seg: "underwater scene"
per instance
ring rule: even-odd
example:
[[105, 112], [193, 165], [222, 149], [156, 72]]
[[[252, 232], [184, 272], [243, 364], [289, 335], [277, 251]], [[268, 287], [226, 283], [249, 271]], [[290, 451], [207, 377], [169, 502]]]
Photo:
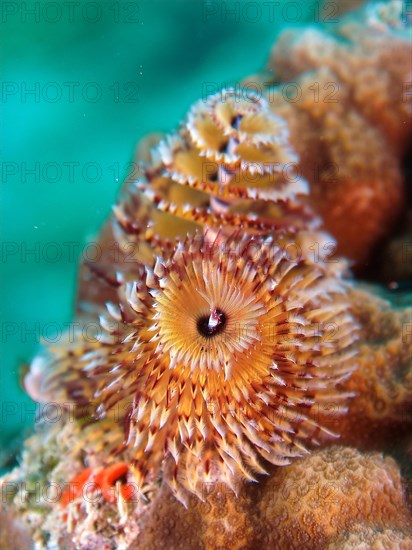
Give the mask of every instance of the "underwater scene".
[[108, 549], [159, 550], [412, 549], [412, 7], [408, 1], [170, 0], [106, 1], [90, 2], [2, 1], [2, 207], [0, 429], [0, 550]]

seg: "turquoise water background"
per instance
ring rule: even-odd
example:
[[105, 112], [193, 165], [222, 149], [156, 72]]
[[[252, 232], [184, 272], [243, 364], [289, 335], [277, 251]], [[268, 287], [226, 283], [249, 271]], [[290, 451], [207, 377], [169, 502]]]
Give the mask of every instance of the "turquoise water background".
[[[2, 2], [2, 109], [3, 113], [1, 230], [2, 244], [1, 321], [2, 325], [0, 384], [1, 423], [0, 444], [8, 449], [9, 458], [35, 421], [35, 406], [20, 388], [19, 371], [39, 349], [41, 338], [53, 343], [72, 319], [78, 261], [82, 254], [92, 256], [96, 251], [86, 246], [108, 215], [124, 177], [138, 140], [148, 132], [172, 130], [182, 118], [191, 104], [207, 91], [217, 90], [263, 68], [278, 32], [284, 28], [313, 21], [315, 2], [204, 2], [197, 0], [154, 0], [133, 2], [25, 2]], [[3, 452], [3, 466], [7, 461], [7, 453]]]

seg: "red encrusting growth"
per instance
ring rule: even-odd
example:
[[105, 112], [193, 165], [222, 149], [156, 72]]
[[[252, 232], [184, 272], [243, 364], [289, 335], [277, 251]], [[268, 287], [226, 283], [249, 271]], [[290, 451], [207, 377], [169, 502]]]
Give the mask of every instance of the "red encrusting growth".
[[84, 492], [87, 485], [91, 491], [98, 491], [107, 502], [115, 503], [118, 498], [118, 490], [123, 499], [127, 501], [132, 500], [136, 487], [134, 484], [127, 481], [127, 476], [129, 472], [129, 465], [124, 462], [119, 462], [97, 470], [96, 471], [91, 468], [85, 468], [70, 481], [67, 488], [63, 492], [59, 501], [61, 506], [65, 507], [69, 504], [85, 496]]

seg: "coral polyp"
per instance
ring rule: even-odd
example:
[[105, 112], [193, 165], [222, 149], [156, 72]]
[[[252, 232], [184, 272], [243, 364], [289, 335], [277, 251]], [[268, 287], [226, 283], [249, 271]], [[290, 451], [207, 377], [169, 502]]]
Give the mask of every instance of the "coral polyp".
[[400, 1], [378, 3], [366, 7], [361, 23], [352, 17], [342, 21], [331, 33], [321, 28], [287, 29], [274, 45], [268, 66], [270, 73], [267, 79], [277, 83], [291, 81], [290, 90], [297, 90], [291, 101], [285, 101], [282, 86], [275, 86], [267, 92], [272, 111], [286, 119], [289, 125], [291, 142], [299, 153], [301, 173], [311, 181], [310, 203], [322, 219], [324, 227], [337, 238], [339, 253], [359, 262], [364, 261], [401, 214], [403, 201], [403, 179], [401, 160], [408, 146], [412, 125], [412, 113], [409, 93], [411, 77], [410, 33], [406, 4]]

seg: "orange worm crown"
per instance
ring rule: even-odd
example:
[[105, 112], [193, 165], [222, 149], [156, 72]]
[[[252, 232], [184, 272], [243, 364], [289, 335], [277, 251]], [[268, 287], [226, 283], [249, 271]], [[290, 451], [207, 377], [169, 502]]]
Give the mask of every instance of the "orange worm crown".
[[[300, 197], [309, 191], [307, 184], [293, 169], [285, 179], [285, 166], [293, 167], [297, 157], [289, 144], [286, 122], [271, 113], [263, 97], [244, 98], [229, 90], [196, 104], [177, 133], [161, 142], [139, 180], [130, 182], [101, 241], [107, 253], [83, 278], [82, 302], [89, 302], [88, 314], [99, 319], [101, 331], [93, 343], [80, 331], [74, 340], [53, 350], [45, 372], [44, 389], [58, 401], [74, 400], [79, 411], [86, 406], [93, 414], [81, 433], [83, 448], [103, 458], [118, 456], [132, 466], [135, 482], [140, 486], [161, 475], [183, 502], [187, 490], [201, 496], [203, 483], [222, 481], [235, 490], [239, 479], [255, 480], [255, 475], [267, 472], [267, 463], [282, 465], [307, 452], [307, 447], [335, 434], [318, 422], [319, 408], [335, 402], [343, 414], [347, 396], [336, 388], [354, 369], [352, 342], [357, 338], [341, 275], [342, 264], [328, 263], [326, 256], [311, 260], [307, 241], [322, 243], [326, 236], [315, 231], [318, 221]], [[132, 259], [122, 252], [116, 257], [107, 251], [115, 241], [123, 252], [130, 243], [135, 245]], [[284, 252], [291, 243], [301, 251], [293, 258]]]

